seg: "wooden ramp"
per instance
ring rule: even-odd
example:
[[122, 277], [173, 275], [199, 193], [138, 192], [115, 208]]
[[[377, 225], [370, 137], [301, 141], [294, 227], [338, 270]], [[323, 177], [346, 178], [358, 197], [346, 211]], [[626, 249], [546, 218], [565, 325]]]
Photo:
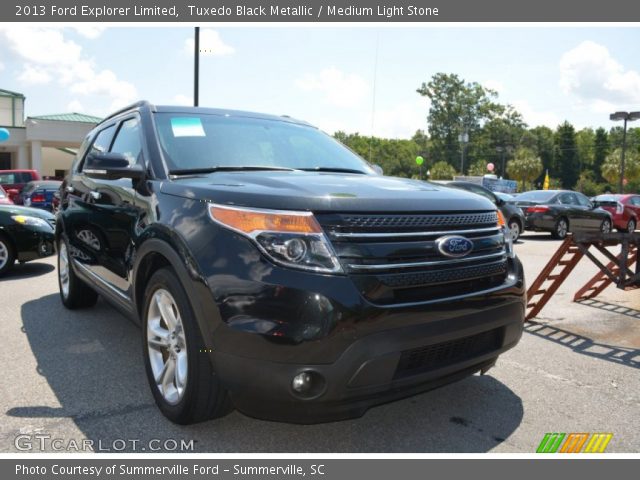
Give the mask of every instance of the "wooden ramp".
[[[601, 270], [582, 286], [575, 294], [574, 301], [594, 298], [598, 295], [608, 286], [613, 283], [620, 289], [629, 290], [640, 288], [640, 264], [638, 257], [638, 247], [640, 243], [640, 233], [592, 233], [577, 233], [566, 238], [534, 281], [528, 290], [527, 295], [528, 301], [525, 319], [528, 321], [537, 316], [582, 258], [587, 257]], [[590, 250], [592, 246], [610, 260], [605, 266]], [[606, 248], [619, 245], [621, 249], [619, 255], [615, 256]]]

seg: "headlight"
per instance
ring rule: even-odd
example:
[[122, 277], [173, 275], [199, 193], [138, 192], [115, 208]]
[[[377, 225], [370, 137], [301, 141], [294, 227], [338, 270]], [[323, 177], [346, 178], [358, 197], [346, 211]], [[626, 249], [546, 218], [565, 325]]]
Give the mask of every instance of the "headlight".
[[279, 211], [232, 207], [210, 204], [209, 209], [210, 217], [217, 223], [233, 230], [251, 239], [263, 253], [276, 263], [293, 268], [328, 273], [338, 273], [343, 271], [331, 246], [312, 213], [307, 212]]
[[47, 227], [52, 228], [50, 224], [46, 221], [40, 218], [31, 216], [23, 215], [16, 215], [11, 217], [15, 222], [26, 226], [43, 227]]

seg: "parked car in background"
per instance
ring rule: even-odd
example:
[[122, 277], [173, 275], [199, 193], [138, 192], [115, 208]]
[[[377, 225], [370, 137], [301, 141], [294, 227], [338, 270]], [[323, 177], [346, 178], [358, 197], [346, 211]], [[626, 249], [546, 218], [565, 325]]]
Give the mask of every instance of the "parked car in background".
[[636, 194], [604, 194], [593, 198], [592, 201], [599, 207], [611, 213], [613, 220], [613, 226], [620, 231], [627, 232], [632, 232], [636, 230], [640, 216], [640, 195]]
[[514, 194], [509, 194], [507, 193], [494, 191], [493, 193], [499, 198], [508, 203], [512, 203], [515, 201], [516, 195]]
[[438, 182], [448, 186], [468, 191], [482, 196], [488, 199], [499, 208], [503, 215], [508, 226], [512, 241], [517, 241], [525, 227], [525, 217], [523, 212], [519, 206], [508, 202], [501, 198], [498, 194], [478, 184], [469, 182], [459, 181], [450, 181], [448, 182]]
[[521, 193], [517, 198], [515, 203], [523, 209], [526, 220], [525, 230], [548, 231], [556, 238], [563, 239], [569, 232], [584, 231], [599, 231], [606, 233], [611, 231], [613, 223], [611, 214], [595, 205], [582, 193], [564, 190], [538, 190]]
[[61, 181], [45, 181], [41, 180], [30, 182], [25, 185], [21, 192], [16, 198], [14, 203], [21, 205], [44, 209], [49, 211], [53, 211], [54, 194], [60, 190]]
[[36, 170], [0, 170], [0, 186], [2, 186], [10, 199], [15, 202], [15, 198], [19, 195], [25, 185], [30, 182], [40, 180], [40, 176]]
[[13, 204], [12, 200], [9, 198], [2, 186], [0, 186], [0, 205], [9, 205]]
[[50, 213], [43, 210], [13, 205], [0, 205], [0, 276], [12, 268], [16, 260], [22, 263], [52, 255], [54, 251], [54, 237], [55, 217]]

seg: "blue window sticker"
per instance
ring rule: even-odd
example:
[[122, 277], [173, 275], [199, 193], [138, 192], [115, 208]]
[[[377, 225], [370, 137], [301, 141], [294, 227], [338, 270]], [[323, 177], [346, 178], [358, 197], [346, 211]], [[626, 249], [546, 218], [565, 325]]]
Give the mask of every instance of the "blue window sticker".
[[171, 126], [174, 137], [203, 137], [206, 135], [200, 118], [196, 117], [176, 117], [171, 119]]

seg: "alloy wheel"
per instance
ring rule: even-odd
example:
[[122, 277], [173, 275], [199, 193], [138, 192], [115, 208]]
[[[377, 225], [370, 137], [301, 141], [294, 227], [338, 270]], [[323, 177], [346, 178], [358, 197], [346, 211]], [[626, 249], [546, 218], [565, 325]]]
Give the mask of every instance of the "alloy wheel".
[[69, 287], [70, 283], [69, 274], [69, 259], [67, 247], [65, 242], [61, 241], [59, 245], [59, 255], [58, 272], [60, 283], [61, 291], [64, 298], [68, 298], [69, 294]]
[[1, 239], [0, 241], [0, 270], [5, 267], [6, 264], [9, 258], [9, 251], [7, 246]]
[[518, 222], [514, 221], [509, 224], [509, 228], [511, 239], [514, 243], [517, 241], [520, 235], [520, 227]]
[[180, 402], [184, 395], [186, 389], [188, 370], [188, 360], [185, 334], [181, 317], [175, 300], [169, 291], [161, 288], [154, 292], [148, 307], [147, 318], [147, 338], [148, 354], [151, 368], [156, 385], [160, 393], [167, 403], [174, 405]]

